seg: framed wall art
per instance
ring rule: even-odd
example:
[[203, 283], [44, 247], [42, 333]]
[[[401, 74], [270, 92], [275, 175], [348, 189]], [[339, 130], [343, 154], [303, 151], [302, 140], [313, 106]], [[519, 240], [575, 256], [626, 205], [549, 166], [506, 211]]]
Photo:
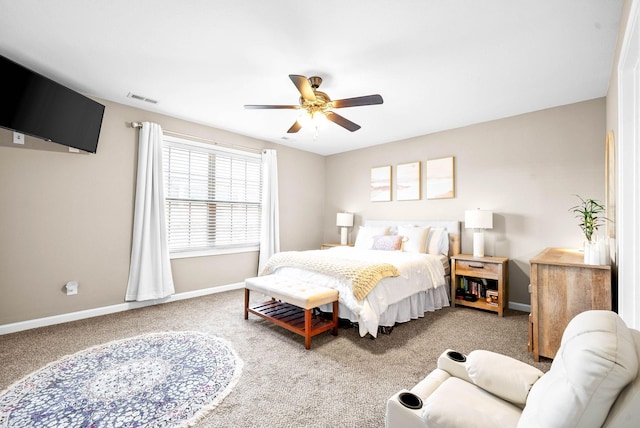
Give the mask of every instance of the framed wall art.
[[397, 200], [419, 200], [421, 196], [420, 195], [421, 171], [420, 162], [412, 162], [414, 163], [399, 164], [396, 169], [396, 196]]
[[432, 199], [455, 198], [454, 157], [447, 157], [445, 158], [426, 160], [426, 191], [427, 199]]
[[611, 130], [606, 133], [605, 150], [605, 194], [606, 216], [607, 219], [606, 224], [606, 235], [610, 238], [616, 238], [615, 228], [616, 214], [616, 168], [615, 147], [614, 132]]
[[391, 166], [382, 166], [380, 167], [375, 167], [371, 168], [370, 185], [370, 193], [371, 201], [391, 201]]

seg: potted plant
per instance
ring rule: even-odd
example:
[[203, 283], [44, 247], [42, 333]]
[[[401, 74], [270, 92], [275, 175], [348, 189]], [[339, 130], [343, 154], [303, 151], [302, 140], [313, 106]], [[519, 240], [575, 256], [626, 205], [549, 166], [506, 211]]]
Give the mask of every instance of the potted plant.
[[585, 236], [586, 240], [584, 247], [584, 263], [597, 265], [608, 263], [608, 244], [604, 241], [600, 241], [596, 243], [594, 234], [602, 224], [608, 219], [602, 215], [607, 211], [602, 203], [593, 199], [585, 199], [578, 195], [575, 195], [580, 199], [581, 203], [569, 209], [575, 216], [580, 221], [579, 226], [582, 230]]
[[602, 215], [606, 210], [602, 203], [593, 199], [585, 199], [578, 195], [576, 195], [582, 203], [569, 209], [580, 222], [579, 225], [583, 232], [587, 241], [591, 243], [594, 237], [593, 235], [604, 222], [607, 219]]

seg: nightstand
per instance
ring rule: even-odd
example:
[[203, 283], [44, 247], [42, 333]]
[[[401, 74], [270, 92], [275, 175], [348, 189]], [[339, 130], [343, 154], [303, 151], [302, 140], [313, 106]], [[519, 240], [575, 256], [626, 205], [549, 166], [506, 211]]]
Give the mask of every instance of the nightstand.
[[330, 248], [342, 246], [348, 246], [352, 247], [355, 245], [353, 244], [349, 244], [343, 245], [339, 243], [323, 243], [320, 248], [321, 250], [325, 250]]
[[457, 305], [467, 306], [490, 311], [497, 312], [498, 316], [502, 316], [508, 297], [508, 258], [496, 257], [475, 257], [464, 253], [451, 257], [451, 296], [452, 308]]

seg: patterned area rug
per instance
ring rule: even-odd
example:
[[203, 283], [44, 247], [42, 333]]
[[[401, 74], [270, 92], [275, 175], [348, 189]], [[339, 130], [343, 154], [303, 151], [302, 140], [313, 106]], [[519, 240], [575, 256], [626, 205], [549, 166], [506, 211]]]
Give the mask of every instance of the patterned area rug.
[[219, 338], [196, 332], [166, 332], [145, 335], [96, 346], [59, 360], [17, 382], [0, 393], [0, 427], [181, 427], [190, 426], [221, 402], [237, 382], [242, 370], [242, 362], [227, 342]]

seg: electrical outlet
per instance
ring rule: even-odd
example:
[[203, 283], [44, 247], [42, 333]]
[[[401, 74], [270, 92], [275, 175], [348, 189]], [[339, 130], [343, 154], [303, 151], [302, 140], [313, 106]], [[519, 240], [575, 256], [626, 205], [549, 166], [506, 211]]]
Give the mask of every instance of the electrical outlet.
[[66, 289], [66, 294], [69, 295], [76, 295], [78, 292], [78, 282], [76, 281], [70, 281], [65, 285]]
[[17, 132], [13, 132], [13, 143], [15, 144], [24, 145], [24, 134]]

